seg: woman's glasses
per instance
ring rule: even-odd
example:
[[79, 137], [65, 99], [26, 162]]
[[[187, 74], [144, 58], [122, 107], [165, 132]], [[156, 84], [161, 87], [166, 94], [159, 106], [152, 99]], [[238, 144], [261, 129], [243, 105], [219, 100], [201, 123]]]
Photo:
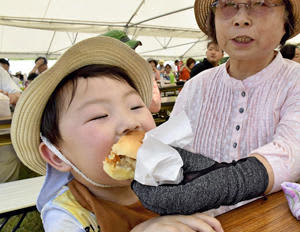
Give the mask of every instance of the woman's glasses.
[[212, 9], [216, 10], [218, 8], [226, 20], [236, 15], [242, 5], [246, 8], [249, 15], [258, 16], [262, 16], [268, 14], [272, 9], [272, 7], [275, 7], [284, 5], [284, 3], [271, 3], [267, 0], [250, 0], [246, 3], [237, 3], [236, 1], [232, 0], [218, 0], [211, 4]]

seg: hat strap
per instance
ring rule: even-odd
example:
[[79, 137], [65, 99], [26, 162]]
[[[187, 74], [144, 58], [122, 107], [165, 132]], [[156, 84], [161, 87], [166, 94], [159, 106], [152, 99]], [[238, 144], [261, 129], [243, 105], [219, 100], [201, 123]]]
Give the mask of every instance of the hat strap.
[[73, 164], [53, 145], [49, 140], [40, 133], [40, 137], [41, 139], [51, 152], [52, 152], [64, 162], [73, 168], [74, 171], [76, 172], [87, 181], [93, 185], [97, 187], [112, 187], [114, 186], [99, 184], [92, 180], [83, 173]]

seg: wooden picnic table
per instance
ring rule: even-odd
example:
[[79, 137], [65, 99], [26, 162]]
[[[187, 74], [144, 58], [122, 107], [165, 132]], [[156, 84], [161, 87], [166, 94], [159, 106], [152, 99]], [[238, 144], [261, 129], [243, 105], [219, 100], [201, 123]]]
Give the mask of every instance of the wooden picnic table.
[[170, 115], [169, 114], [172, 110], [176, 100], [176, 96], [171, 96], [167, 97], [162, 97], [161, 100], [161, 109], [159, 113], [162, 114], [166, 114]]
[[9, 117], [0, 117], [0, 128], [8, 125], [10, 126], [12, 118], [11, 116]]
[[6, 217], [8, 215], [15, 215], [20, 213], [20, 211], [28, 209], [32, 209], [32, 207], [35, 207], [37, 198], [45, 178], [45, 176], [36, 177], [27, 179], [14, 181], [0, 184], [0, 218]]
[[9, 117], [0, 117], [0, 146], [2, 146], [6, 145], [11, 144], [10, 135], [11, 119], [13, 118]]
[[181, 85], [173, 84], [168, 84], [164, 85], [165, 86], [159, 88], [159, 89], [161, 93], [162, 97], [166, 97], [167, 95], [167, 93], [172, 92], [174, 96], [177, 96], [179, 91], [183, 86], [181, 83]]
[[176, 96], [171, 96], [167, 97], [162, 97], [161, 100], [161, 107], [160, 111], [156, 114], [155, 115], [154, 117], [156, 125], [159, 125], [165, 122], [169, 117], [169, 115], [172, 110], [176, 100]]
[[300, 231], [300, 223], [291, 213], [286, 199], [283, 192], [281, 191], [267, 196], [267, 200], [262, 198], [241, 207], [228, 212], [217, 217], [217, 218], [221, 223], [225, 232], [296, 232]]

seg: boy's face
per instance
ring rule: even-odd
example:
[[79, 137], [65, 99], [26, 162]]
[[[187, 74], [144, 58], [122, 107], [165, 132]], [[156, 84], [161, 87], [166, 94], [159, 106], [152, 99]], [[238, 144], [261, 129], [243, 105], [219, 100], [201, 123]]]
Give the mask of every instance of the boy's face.
[[[155, 127], [155, 124], [151, 114], [138, 94], [133, 88], [124, 81], [119, 81], [108, 77], [103, 76], [86, 79], [79, 78], [77, 84], [75, 95], [70, 105], [68, 105], [71, 94], [70, 91], [66, 94], [65, 103], [59, 121], [59, 128], [62, 136], [62, 140], [59, 145], [61, 152], [80, 170], [90, 178], [98, 183], [114, 186], [122, 186], [129, 185], [130, 181], [116, 181], [109, 177], [103, 170], [103, 161], [110, 152], [112, 145], [117, 142], [120, 137], [132, 130], [143, 130], [147, 131]], [[76, 172], [71, 172], [77, 179], [87, 186], [92, 186], [81, 178]]]

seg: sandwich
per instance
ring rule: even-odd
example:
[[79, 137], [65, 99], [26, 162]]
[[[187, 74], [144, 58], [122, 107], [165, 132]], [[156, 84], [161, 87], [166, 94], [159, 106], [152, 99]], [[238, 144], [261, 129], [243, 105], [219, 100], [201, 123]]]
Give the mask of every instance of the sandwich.
[[144, 136], [145, 132], [141, 131], [133, 131], [121, 137], [117, 143], [113, 145], [110, 153], [103, 162], [103, 169], [108, 175], [114, 179], [119, 180], [129, 180], [134, 178], [134, 174], [135, 170], [137, 152], [142, 143]]

